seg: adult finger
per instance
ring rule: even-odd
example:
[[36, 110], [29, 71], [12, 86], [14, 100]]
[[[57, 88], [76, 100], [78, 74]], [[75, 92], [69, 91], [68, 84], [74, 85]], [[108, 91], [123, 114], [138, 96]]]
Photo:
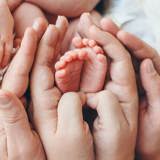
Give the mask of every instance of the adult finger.
[[158, 73], [160, 73], [160, 57], [157, 51], [150, 46], [146, 43], [141, 40], [135, 36], [122, 30], [117, 33], [117, 38], [130, 50], [132, 54], [138, 58], [138, 59], [143, 60], [148, 58], [152, 60], [155, 67]]
[[[125, 49], [114, 36], [107, 32], [103, 31], [96, 26], [92, 20], [90, 14], [86, 13], [84, 13], [81, 17], [79, 25], [79, 29], [78, 29], [80, 34], [84, 37], [85, 37], [96, 40], [104, 49], [105, 50], [107, 55], [115, 61], [117, 61], [121, 60], [126, 59], [127, 56], [129, 59], [129, 54]], [[86, 29], [82, 30], [80, 29], [82, 25], [86, 26], [84, 28]], [[120, 54], [117, 54], [118, 53]]]
[[4, 67], [7, 65], [8, 65], [8, 64], [10, 60], [13, 49], [13, 38], [12, 38], [7, 42], [6, 42], [4, 47], [5, 53], [3, 57], [2, 63], [1, 66]]
[[46, 19], [41, 17], [40, 17], [36, 19], [33, 24], [33, 28], [37, 33], [37, 34], [39, 41], [42, 37], [44, 33], [44, 32], [46, 29], [48, 25], [48, 23]]
[[116, 36], [118, 32], [120, 29], [110, 18], [102, 18], [100, 22], [101, 29], [104, 31], [111, 33], [112, 35]]
[[59, 43], [61, 43], [68, 28], [68, 23], [67, 19], [63, 16], [58, 16], [58, 18], [55, 25], [56, 25], [56, 26], [59, 31]]
[[[31, 91], [33, 103], [34, 111], [35, 111], [34, 118], [36, 120], [36, 124], [38, 128], [46, 124], [46, 121], [50, 121], [47, 123], [56, 130], [56, 123], [57, 113], [56, 109], [57, 107], [57, 103], [60, 97], [60, 95], [59, 91], [55, 88], [54, 87], [54, 78], [53, 67], [55, 55], [55, 51], [59, 35], [57, 29], [54, 25], [49, 25], [40, 42], [39, 47], [37, 52], [37, 56], [35, 61], [31, 77]], [[42, 118], [44, 116], [47, 118]], [[38, 122], [41, 121], [41, 123]]]
[[56, 56], [58, 56], [59, 55], [62, 48], [61, 46], [64, 38], [65, 36], [64, 35], [66, 34], [68, 27], [68, 23], [67, 19], [63, 16], [58, 16], [58, 18], [55, 25], [56, 25], [56, 27], [58, 30], [59, 34], [59, 38], [56, 49]]
[[76, 130], [77, 132], [82, 130], [83, 126], [83, 120], [82, 109], [83, 101], [82, 101], [80, 96], [76, 93], [65, 93], [60, 100], [58, 107], [58, 126], [57, 130], [58, 132], [62, 132], [65, 131], [66, 133], [65, 127], [66, 129], [67, 127], [69, 132], [74, 132]]
[[152, 111], [156, 110], [154, 111], [158, 112], [156, 111], [160, 109], [159, 107], [160, 105], [160, 76], [155, 69], [154, 65], [153, 64], [152, 60], [148, 59], [146, 59], [142, 62], [141, 67], [141, 76], [142, 84], [146, 92], [146, 94], [148, 101], [149, 107], [147, 109], [148, 111]]
[[33, 62], [37, 45], [37, 37], [36, 33], [32, 28], [28, 28], [26, 31], [19, 50], [12, 61], [4, 77], [2, 84], [2, 89], [11, 91], [13, 93], [20, 97], [23, 95], [27, 88], [29, 79], [29, 73], [31, 69]]
[[[89, 25], [90, 23], [90, 26], [88, 26], [88, 34], [80, 32], [81, 33], [87, 37], [95, 40], [104, 48], [105, 52], [112, 60], [112, 68], [110, 73], [111, 75], [111, 79], [118, 84], [124, 83], [122, 84], [125, 85], [129, 85], [129, 86], [134, 83], [135, 83], [135, 76], [133, 67], [132, 63], [131, 58], [128, 52], [121, 44], [116, 38], [109, 33], [103, 31], [94, 25], [89, 15], [87, 14], [83, 14], [81, 18], [81, 23], [88, 22]], [[136, 86], [134, 85], [136, 84], [132, 85], [135, 91]], [[120, 71], [124, 70], [123, 71], [123, 72]], [[131, 95], [130, 99], [132, 97]]]
[[89, 100], [92, 108], [96, 109], [98, 114], [98, 118], [96, 120], [94, 124], [95, 124], [95, 131], [97, 128], [99, 123], [103, 124], [103, 125], [104, 128], [108, 128], [116, 125], [117, 123], [118, 125], [120, 121], [126, 122], [125, 121], [123, 114], [123, 111], [120, 105], [118, 98], [111, 92], [107, 90], [103, 91], [100, 91], [102, 92], [98, 93], [93, 97]]

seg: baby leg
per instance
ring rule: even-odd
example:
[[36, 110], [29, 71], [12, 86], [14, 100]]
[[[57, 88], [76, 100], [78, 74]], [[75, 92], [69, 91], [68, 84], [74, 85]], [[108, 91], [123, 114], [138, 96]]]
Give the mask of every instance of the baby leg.
[[40, 8], [39, 8], [36, 6], [32, 4], [28, 3], [24, 3], [20, 5], [15, 11], [13, 15], [14, 15], [15, 25], [15, 30], [17, 39], [18, 38], [22, 38], [27, 27], [31, 27], [36, 19], [39, 18], [44, 18], [47, 22], [47, 20], [44, 15]]

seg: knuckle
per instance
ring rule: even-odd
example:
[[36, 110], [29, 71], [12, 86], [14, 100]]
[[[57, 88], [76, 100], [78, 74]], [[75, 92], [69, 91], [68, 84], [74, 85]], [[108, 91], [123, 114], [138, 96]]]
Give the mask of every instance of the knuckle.
[[96, 26], [95, 25], [91, 25], [89, 29], [89, 33], [92, 35], [94, 35], [96, 32]]
[[105, 91], [101, 91], [99, 94], [99, 97], [103, 98], [107, 98], [108, 100], [108, 98], [115, 99], [116, 97], [112, 92], [108, 90], [103, 90]]
[[18, 123], [18, 122], [23, 120], [24, 119], [26, 118], [20, 114], [19, 115], [17, 111], [17, 113], [9, 114], [4, 118], [4, 122], [10, 124], [14, 124]]
[[59, 89], [55, 87], [53, 90], [54, 99], [58, 102], [60, 100], [61, 94], [60, 90]]
[[65, 93], [62, 98], [69, 98], [70, 100], [70, 98], [74, 99], [78, 99], [79, 97], [79, 95], [77, 93], [73, 92], [67, 92], [69, 93]]
[[5, 109], [4, 107], [4, 111], [2, 113], [2, 118], [4, 122], [4, 123], [13, 124], [18, 123], [18, 122], [23, 120], [26, 119], [26, 115], [25, 114], [20, 107], [18, 107], [15, 105], [8, 105]]

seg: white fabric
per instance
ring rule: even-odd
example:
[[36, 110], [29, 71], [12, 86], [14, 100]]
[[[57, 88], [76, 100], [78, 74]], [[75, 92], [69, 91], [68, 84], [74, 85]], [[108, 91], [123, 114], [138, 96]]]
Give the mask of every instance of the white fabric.
[[149, 44], [153, 47], [157, 49], [156, 38], [155, 34], [153, 30], [153, 26], [150, 24], [150, 20], [144, 11], [140, 2], [140, 0], [111, 0], [111, 2], [109, 7], [110, 8], [106, 10], [105, 16], [109, 16], [123, 29], [128, 32], [132, 33], [140, 38]]
[[156, 40], [156, 44], [159, 51], [160, 51], [160, 19], [159, 21], [160, 13], [160, 0], [139, 0], [143, 2], [142, 3], [144, 10], [150, 21], [151, 26], [152, 24], [154, 35], [155, 33]]

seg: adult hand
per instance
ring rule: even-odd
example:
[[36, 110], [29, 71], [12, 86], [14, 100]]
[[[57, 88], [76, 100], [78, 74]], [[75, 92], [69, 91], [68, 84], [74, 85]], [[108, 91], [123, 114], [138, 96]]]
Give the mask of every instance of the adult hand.
[[[106, 101], [101, 98], [102, 103], [95, 103], [89, 102], [92, 107], [96, 108], [98, 113], [98, 117], [95, 123], [94, 137], [96, 148], [96, 155], [97, 159], [107, 159], [107, 155], [109, 159], [134, 159], [134, 154], [136, 139], [137, 131], [138, 109], [138, 100], [134, 69], [132, 63], [129, 53], [113, 35], [98, 28], [93, 22], [89, 14], [86, 13], [81, 16], [80, 27], [83, 23], [84, 29], [79, 28], [79, 32], [81, 36], [97, 41], [103, 48], [106, 54], [111, 60], [110, 68], [109, 72], [110, 76], [110, 81], [106, 83], [106, 88], [109, 92], [101, 95], [100, 97], [106, 97]], [[113, 105], [111, 101], [108, 101], [110, 105], [107, 105], [107, 99], [113, 99]], [[116, 102], [114, 105], [114, 101]]]
[[101, 26], [103, 30], [110, 32], [116, 36], [130, 51], [140, 62], [141, 60], [140, 70], [140, 74], [143, 87], [145, 91], [145, 96], [141, 97], [140, 98], [140, 105], [139, 112], [140, 110], [139, 119], [139, 127], [137, 145], [137, 149], [138, 155], [140, 159], [149, 160], [156, 160], [160, 159], [160, 135], [160, 122], [159, 118], [160, 112], [159, 107], [160, 109], [160, 87], [159, 89], [160, 83], [160, 57], [157, 51], [147, 44], [135, 36], [131, 34], [121, 30], [110, 20], [104, 18], [101, 22]]
[[31, 77], [31, 89], [33, 105], [33, 120], [37, 130], [41, 138], [48, 160], [56, 159], [61, 160], [65, 160], [66, 158], [72, 160], [94, 160], [93, 147], [93, 143], [91, 135], [88, 126], [84, 123], [82, 113], [82, 107], [83, 103], [80, 98], [78, 94], [74, 93], [70, 93], [66, 94], [61, 98], [61, 94], [59, 90], [55, 87], [54, 78], [54, 71], [53, 67], [58, 55], [57, 51], [60, 51], [60, 47], [64, 36], [67, 29], [68, 24], [67, 20], [63, 17], [59, 17], [55, 25], [49, 25], [46, 31], [41, 40], [38, 48], [37, 55], [33, 69]]
[[36, 31], [44, 32], [45, 28], [43, 21], [39, 21], [37, 30], [35, 31], [33, 28], [28, 28], [25, 33], [20, 47], [17, 53], [13, 59], [6, 73], [2, 82], [2, 90], [0, 90], [0, 159], [6, 160], [10, 159], [11, 160], [15, 159], [18, 160], [26, 160], [30, 159], [39, 160], [45, 160], [45, 155], [40, 140], [38, 136], [33, 129], [31, 129], [29, 121], [26, 114], [25, 109], [20, 100], [24, 95], [28, 86], [29, 75], [33, 62], [38, 41], [38, 37]]

